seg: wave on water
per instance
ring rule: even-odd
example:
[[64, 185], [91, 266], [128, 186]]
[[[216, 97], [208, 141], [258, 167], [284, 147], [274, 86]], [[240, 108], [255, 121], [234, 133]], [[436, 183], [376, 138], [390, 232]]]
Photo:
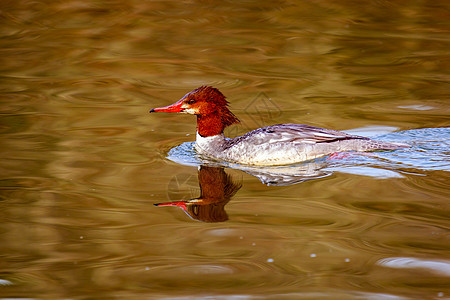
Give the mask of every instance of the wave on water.
[[356, 174], [371, 176], [379, 178], [402, 177], [401, 173], [414, 173], [424, 171], [450, 171], [450, 128], [432, 128], [416, 129], [390, 133], [373, 137], [375, 139], [388, 142], [406, 143], [412, 147], [393, 151], [381, 151], [365, 153], [361, 155], [355, 155], [348, 159], [344, 159], [340, 161], [334, 160], [327, 169], [334, 171]]

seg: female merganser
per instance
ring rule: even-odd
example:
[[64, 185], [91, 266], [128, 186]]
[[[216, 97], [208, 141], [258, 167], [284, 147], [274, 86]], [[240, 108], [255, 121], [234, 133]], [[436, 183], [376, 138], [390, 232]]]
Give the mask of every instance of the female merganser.
[[348, 134], [343, 132], [306, 125], [296, 124], [281, 124], [268, 126], [251, 131], [241, 136], [231, 139], [224, 137], [223, 131], [228, 126], [239, 122], [238, 118], [228, 109], [228, 102], [219, 90], [210, 86], [202, 86], [186, 94], [180, 101], [165, 107], [153, 108], [149, 112], [173, 112], [197, 115], [197, 132], [195, 150], [200, 154], [215, 159], [235, 163], [251, 165], [267, 166], [291, 164], [316, 158], [339, 152], [352, 151], [392, 150], [410, 147], [409, 145], [397, 143], [390, 143], [373, 140], [366, 137]]

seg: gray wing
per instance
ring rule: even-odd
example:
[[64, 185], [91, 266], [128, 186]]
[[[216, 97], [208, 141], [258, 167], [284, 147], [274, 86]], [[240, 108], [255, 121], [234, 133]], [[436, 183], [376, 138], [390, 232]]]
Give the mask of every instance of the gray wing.
[[311, 144], [323, 143], [327, 143], [342, 140], [356, 139], [363, 140], [369, 140], [369, 138], [355, 135], [351, 135], [343, 132], [327, 129], [307, 125], [297, 124], [278, 124], [253, 130], [242, 136], [228, 140], [228, 148], [239, 142], [244, 141], [256, 145], [260, 144], [275, 143]]

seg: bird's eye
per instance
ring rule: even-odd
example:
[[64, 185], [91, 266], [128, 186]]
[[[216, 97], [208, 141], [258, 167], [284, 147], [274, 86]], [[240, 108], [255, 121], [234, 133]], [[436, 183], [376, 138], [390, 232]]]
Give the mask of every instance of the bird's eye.
[[187, 103], [190, 104], [191, 104], [195, 103], [195, 99], [188, 99]]

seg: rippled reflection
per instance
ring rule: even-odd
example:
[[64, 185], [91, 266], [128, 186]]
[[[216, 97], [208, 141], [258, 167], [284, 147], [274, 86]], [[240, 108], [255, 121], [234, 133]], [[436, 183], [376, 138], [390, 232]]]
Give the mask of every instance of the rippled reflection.
[[450, 277], [450, 261], [446, 260], [432, 260], [420, 259], [408, 257], [394, 257], [390, 258], [386, 258], [379, 261], [378, 262], [379, 265], [391, 268], [406, 269], [420, 269], [425, 270], [431, 273], [435, 273], [439, 275]]
[[198, 172], [198, 178], [200, 189], [200, 197], [186, 201], [179, 201], [160, 203], [154, 205], [157, 206], [176, 206], [181, 208], [193, 219], [206, 222], [222, 222], [228, 220], [228, 216], [224, 208], [225, 206], [241, 187], [240, 183], [234, 182], [230, 175], [226, 174], [223, 168], [215, 167], [201, 166]]

